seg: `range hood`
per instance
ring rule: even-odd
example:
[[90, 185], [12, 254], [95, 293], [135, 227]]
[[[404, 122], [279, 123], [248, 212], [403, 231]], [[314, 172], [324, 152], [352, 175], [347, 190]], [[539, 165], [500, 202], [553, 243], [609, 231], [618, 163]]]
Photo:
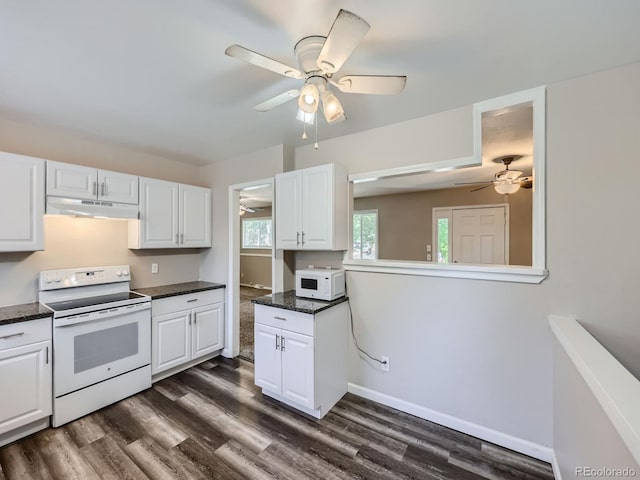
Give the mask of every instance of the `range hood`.
[[50, 196], [46, 196], [46, 213], [54, 215], [66, 215], [79, 217], [96, 218], [123, 219], [139, 219], [138, 213], [139, 209], [138, 205], [127, 204], [93, 200], [87, 200]]

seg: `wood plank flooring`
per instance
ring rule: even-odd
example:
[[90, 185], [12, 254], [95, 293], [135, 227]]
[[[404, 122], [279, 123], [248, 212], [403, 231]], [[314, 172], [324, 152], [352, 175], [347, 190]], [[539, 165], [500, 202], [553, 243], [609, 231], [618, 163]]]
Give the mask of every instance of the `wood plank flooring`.
[[129, 479], [134, 480], [193, 479], [197, 480], [276, 479], [290, 480], [401, 479], [554, 479], [550, 465], [350, 394], [346, 395], [326, 417], [319, 421], [305, 417], [262, 395], [254, 384], [253, 365], [244, 361], [218, 358], [159, 382], [150, 389], [57, 429], [49, 429], [0, 449], [0, 480], [27, 479]]

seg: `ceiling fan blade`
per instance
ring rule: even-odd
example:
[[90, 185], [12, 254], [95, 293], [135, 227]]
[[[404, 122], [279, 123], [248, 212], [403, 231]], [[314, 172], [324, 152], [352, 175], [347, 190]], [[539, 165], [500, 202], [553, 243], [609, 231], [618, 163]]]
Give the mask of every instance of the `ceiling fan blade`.
[[324, 74], [332, 74], [339, 70], [357, 46], [362, 40], [370, 28], [369, 24], [359, 16], [341, 8], [329, 32], [317, 59], [317, 64]]
[[456, 185], [472, 185], [489, 184], [493, 184], [493, 181], [484, 181], [480, 182], [458, 182], [454, 184]]
[[294, 68], [241, 46], [235, 44], [230, 46], [225, 50], [225, 54], [232, 57], [285, 76], [298, 79], [303, 78], [301, 72]]
[[298, 97], [299, 93], [299, 89], [294, 89], [284, 92], [261, 103], [253, 107], [254, 110], [261, 112], [265, 112], [270, 110], [285, 103]]
[[331, 81], [339, 90], [345, 93], [371, 94], [386, 95], [394, 95], [402, 92], [406, 84], [407, 76], [366, 75], [345, 75], [337, 81]]
[[469, 191], [471, 192], [475, 192], [489, 187], [492, 186], [493, 183], [490, 183], [490, 184], [483, 186]]

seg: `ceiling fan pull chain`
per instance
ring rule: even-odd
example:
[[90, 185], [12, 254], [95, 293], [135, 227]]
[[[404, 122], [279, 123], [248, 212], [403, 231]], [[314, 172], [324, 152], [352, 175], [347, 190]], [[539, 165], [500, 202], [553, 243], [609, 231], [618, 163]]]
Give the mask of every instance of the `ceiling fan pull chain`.
[[316, 151], [319, 147], [318, 142], [318, 122], [317, 111], [315, 115], [316, 116], [315, 121], [315, 141], [314, 148]]
[[303, 130], [302, 139], [306, 139], [307, 138], [306, 129], [306, 122], [303, 122]]

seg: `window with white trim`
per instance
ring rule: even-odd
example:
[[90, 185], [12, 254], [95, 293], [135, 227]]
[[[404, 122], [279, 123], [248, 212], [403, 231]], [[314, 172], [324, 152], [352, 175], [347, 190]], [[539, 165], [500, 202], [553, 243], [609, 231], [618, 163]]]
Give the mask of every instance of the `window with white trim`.
[[248, 218], [246, 219], [242, 219], [242, 248], [249, 249], [272, 249], [272, 218]]
[[354, 259], [377, 259], [379, 247], [378, 242], [378, 210], [362, 210], [353, 212], [353, 241], [352, 250]]

